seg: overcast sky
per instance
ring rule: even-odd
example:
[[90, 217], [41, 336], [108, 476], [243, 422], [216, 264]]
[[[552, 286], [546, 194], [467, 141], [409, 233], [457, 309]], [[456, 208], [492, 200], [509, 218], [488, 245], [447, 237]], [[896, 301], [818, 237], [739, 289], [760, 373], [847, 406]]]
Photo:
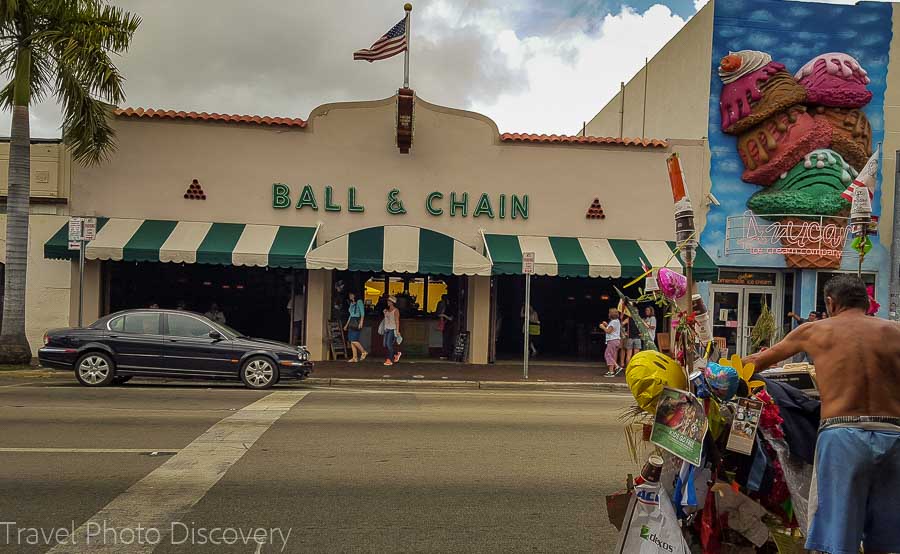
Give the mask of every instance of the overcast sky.
[[[391, 96], [403, 82], [403, 56], [371, 63], [352, 60], [352, 51], [367, 47], [403, 17], [403, 0], [392, 0], [112, 0], [144, 18], [130, 49], [117, 63], [127, 79], [125, 106], [246, 114], [304, 117], [319, 104], [338, 101], [376, 99]], [[429, 0], [413, 1], [410, 82], [420, 97], [433, 103], [477, 111], [494, 119], [502, 131], [576, 134], [617, 91], [621, 80], [627, 80], [686, 23], [706, 0]], [[56, 105], [49, 101], [32, 109], [32, 137], [58, 137], [60, 116]], [[9, 113], [0, 115], [0, 135], [9, 136]]]

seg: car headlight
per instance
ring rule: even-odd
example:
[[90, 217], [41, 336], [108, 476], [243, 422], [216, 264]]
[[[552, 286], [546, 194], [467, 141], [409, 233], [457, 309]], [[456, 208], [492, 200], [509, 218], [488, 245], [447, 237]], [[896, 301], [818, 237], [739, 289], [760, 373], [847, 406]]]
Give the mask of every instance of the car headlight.
[[301, 348], [303, 349], [300, 349], [298, 355], [298, 359], [303, 362], [308, 361], [309, 359], [309, 353], [305, 348]]

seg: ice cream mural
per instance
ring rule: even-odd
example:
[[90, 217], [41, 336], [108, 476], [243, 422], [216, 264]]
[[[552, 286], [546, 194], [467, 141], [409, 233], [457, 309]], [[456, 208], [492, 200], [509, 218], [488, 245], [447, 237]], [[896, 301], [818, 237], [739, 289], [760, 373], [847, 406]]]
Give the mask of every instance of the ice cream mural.
[[[816, 269], [854, 269], [857, 261], [844, 241], [851, 203], [841, 196], [866, 163], [884, 134], [884, 101], [891, 43], [893, 7], [889, 3], [861, 2], [854, 6], [771, 0], [715, 0], [711, 72], [709, 133], [712, 191], [721, 204], [711, 206], [701, 241], [706, 249], [717, 251], [717, 262], [723, 266]], [[865, 269], [880, 273], [887, 270], [885, 245], [875, 239], [875, 250], [865, 261]], [[879, 173], [873, 204], [874, 215], [881, 214], [881, 177]]]
[[832, 52], [815, 56], [792, 75], [768, 53], [752, 50], [731, 52], [721, 60], [718, 72], [722, 82], [720, 105], [722, 132], [738, 136], [736, 147], [744, 167], [741, 180], [766, 188], [753, 194], [746, 205], [757, 215], [784, 224], [785, 231], [780, 236], [786, 263], [790, 267], [839, 268], [843, 254], [843, 245], [820, 238], [814, 248], [800, 248], [796, 236], [812, 216], [835, 216], [831, 221], [819, 217], [819, 227], [840, 227], [850, 210], [850, 203], [841, 196], [862, 166], [853, 167], [842, 155], [859, 164], [871, 156], [871, 127], [862, 108], [872, 100], [872, 94], [867, 88], [870, 81], [866, 71], [854, 57], [846, 53]]

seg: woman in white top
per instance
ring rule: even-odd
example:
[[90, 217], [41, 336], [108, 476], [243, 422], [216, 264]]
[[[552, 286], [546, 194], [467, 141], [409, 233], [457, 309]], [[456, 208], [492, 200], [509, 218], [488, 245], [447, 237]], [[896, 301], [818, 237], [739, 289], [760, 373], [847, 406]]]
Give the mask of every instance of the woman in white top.
[[624, 369], [618, 365], [616, 357], [619, 349], [621, 337], [621, 323], [619, 320], [619, 312], [615, 309], [609, 309], [609, 322], [604, 322], [600, 324], [600, 328], [606, 333], [606, 340], [605, 359], [608, 369], [605, 377], [611, 377], [619, 375]]
[[656, 341], [657, 324], [657, 320], [655, 316], [654, 308], [648, 305], [645, 309], [645, 316], [643, 319], [645, 324], [648, 328], [651, 340], [655, 343]]
[[383, 322], [384, 326], [384, 333], [383, 338], [387, 356], [384, 365], [389, 367], [400, 360], [401, 354], [396, 348], [397, 343], [397, 339], [400, 334], [400, 315], [399, 311], [396, 307], [396, 297], [390, 296], [387, 301], [387, 308], [383, 310], [384, 318]]

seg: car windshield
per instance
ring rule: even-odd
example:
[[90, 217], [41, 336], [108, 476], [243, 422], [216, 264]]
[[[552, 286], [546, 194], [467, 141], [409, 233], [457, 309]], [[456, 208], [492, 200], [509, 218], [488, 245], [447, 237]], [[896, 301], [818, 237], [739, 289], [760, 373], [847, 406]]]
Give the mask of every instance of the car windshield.
[[232, 328], [227, 325], [219, 323], [215, 323], [215, 325], [228, 333], [236, 338], [246, 338], [246, 335]]

